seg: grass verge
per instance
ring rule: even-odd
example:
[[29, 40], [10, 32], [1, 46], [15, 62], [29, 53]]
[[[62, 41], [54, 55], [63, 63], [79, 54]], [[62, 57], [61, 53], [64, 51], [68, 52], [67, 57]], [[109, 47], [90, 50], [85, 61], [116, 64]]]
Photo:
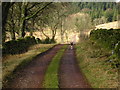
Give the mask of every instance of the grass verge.
[[110, 64], [111, 63], [106, 60], [109, 60], [110, 54], [111, 56], [111, 51], [106, 50], [108, 49], [103, 48], [99, 45], [98, 44], [94, 44], [88, 40], [86, 41], [79, 43], [81, 44], [76, 45], [76, 54], [78, 61], [80, 67], [82, 71], [85, 75], [87, 79], [93, 88], [117, 88], [118, 86], [118, 69], [116, 68], [112, 68]]
[[2, 71], [2, 76], [3, 82], [2, 80], [3, 84], [3, 87], [8, 86], [9, 82], [15, 77], [15, 73], [17, 70], [18, 72], [20, 68], [21, 69], [25, 66], [31, 61], [33, 61], [31, 60], [39, 54], [43, 52], [44, 52], [50, 48], [54, 46], [54, 44], [37, 44], [39, 45], [35, 45], [29, 48], [28, 52], [22, 54], [12, 55], [7, 55], [5, 58], [4, 56], [2, 60], [3, 62], [2, 66], [3, 70], [2, 68], [3, 73]]
[[48, 67], [47, 72], [46, 70], [45, 78], [43, 83], [43, 87], [46, 88], [58, 88], [59, 83], [58, 82], [58, 71], [60, 62], [60, 58], [61, 60], [63, 53], [64, 55], [64, 52], [67, 47], [67, 45], [64, 45], [60, 51], [59, 49], [59, 51], [52, 60], [52, 61]]

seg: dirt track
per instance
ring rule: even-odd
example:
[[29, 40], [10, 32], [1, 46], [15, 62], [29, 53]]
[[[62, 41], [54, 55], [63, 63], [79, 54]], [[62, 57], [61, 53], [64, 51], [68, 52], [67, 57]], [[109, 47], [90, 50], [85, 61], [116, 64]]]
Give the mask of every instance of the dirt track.
[[[32, 59], [32, 62], [23, 69], [21, 70], [17, 73], [19, 75], [12, 81], [11, 81], [10, 85], [7, 87], [5, 88], [42, 88], [42, 84], [44, 79], [45, 73], [46, 70], [52, 59], [61, 48], [64, 45], [58, 45], [56, 46], [44, 54], [41, 55], [41, 54], [37, 56], [33, 61]], [[60, 62], [59, 75], [58, 74], [59, 78], [59, 87], [62, 88], [88, 88], [92, 87], [88, 84], [88, 82], [80, 70], [79, 66], [77, 64], [75, 53], [75, 49], [70, 49], [70, 47], [68, 47], [65, 52]]]
[[42, 88], [42, 83], [44, 78], [45, 72], [47, 68], [47, 67], [51, 61], [53, 57], [54, 57], [58, 50], [61, 50], [59, 49], [63, 46], [62, 45], [58, 45], [56, 46], [51, 50], [46, 53], [44, 54], [46, 55], [39, 55], [33, 60], [32, 61], [26, 68], [18, 72], [20, 73], [18, 75], [7, 88]]
[[75, 50], [74, 49], [70, 49], [70, 47], [68, 47], [68, 48], [65, 52], [61, 61], [60, 70], [59, 74], [59, 78], [60, 88], [88, 88], [92, 87], [90, 86], [85, 78], [85, 77], [80, 70], [77, 64], [77, 62], [75, 56]]

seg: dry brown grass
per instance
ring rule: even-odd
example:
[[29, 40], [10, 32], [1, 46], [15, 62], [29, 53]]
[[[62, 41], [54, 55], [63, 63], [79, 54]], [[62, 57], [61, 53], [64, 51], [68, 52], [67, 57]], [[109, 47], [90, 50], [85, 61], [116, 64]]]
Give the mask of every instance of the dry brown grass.
[[100, 28], [105, 29], [111, 29], [111, 28], [115, 29], [119, 29], [120, 28], [119, 23], [120, 22], [117, 21], [113, 22], [102, 24], [96, 26], [95, 25], [96, 29], [102, 29]]

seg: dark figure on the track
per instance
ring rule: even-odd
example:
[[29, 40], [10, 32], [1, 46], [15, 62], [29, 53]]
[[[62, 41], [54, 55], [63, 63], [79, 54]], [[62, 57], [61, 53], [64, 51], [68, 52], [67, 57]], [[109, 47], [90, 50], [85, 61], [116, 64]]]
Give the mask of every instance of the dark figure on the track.
[[70, 45], [71, 45], [71, 49], [73, 49], [73, 42], [71, 42]]

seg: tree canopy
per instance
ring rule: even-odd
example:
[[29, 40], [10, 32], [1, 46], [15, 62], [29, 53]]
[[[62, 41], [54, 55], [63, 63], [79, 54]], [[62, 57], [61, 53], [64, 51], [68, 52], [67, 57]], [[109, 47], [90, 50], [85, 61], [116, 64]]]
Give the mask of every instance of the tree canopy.
[[[117, 19], [118, 11], [117, 7], [118, 7], [116, 3], [112, 2], [98, 2], [100, 3], [92, 2], [56, 2], [58, 3], [52, 2], [3, 2], [2, 5], [2, 35], [2, 39], [4, 43], [6, 39], [6, 33], [9, 32], [10, 32], [11, 38], [11, 40], [14, 40], [19, 37], [20, 38], [24, 38], [26, 34], [26, 32], [30, 32], [31, 34], [29, 35], [33, 35], [32, 33], [37, 30], [41, 32], [47, 38], [55, 40], [56, 33], [58, 29], [61, 33], [61, 39], [62, 41], [62, 37], [66, 30], [70, 30], [69, 28], [71, 27], [76, 28], [77, 31], [83, 31], [87, 29], [90, 29], [91, 26], [108, 22], [116, 21]], [[49, 28], [52, 33], [52, 35], [51, 37], [45, 33], [46, 28]], [[84, 15], [80, 16], [82, 15], [77, 15], [79, 13]]]

